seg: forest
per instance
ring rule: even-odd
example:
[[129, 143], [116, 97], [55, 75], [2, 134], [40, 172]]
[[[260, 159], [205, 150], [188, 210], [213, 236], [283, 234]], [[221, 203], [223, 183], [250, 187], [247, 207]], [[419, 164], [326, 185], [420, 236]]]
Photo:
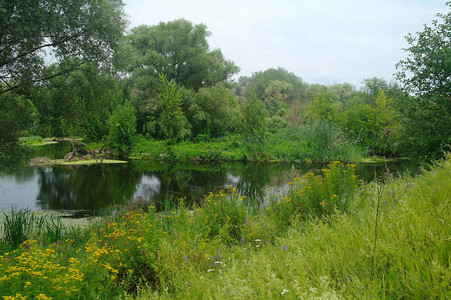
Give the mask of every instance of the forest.
[[[437, 158], [450, 149], [451, 140], [450, 31], [450, 14], [438, 16], [431, 27], [425, 26], [423, 31], [405, 36], [410, 46], [405, 50], [407, 57], [398, 62], [395, 82], [376, 77], [362, 79], [362, 87], [358, 89], [349, 83], [325, 85], [304, 82], [302, 78], [282, 68], [272, 68], [234, 79], [240, 68], [224, 57], [220, 49], [210, 49], [208, 42], [209, 32], [206, 26], [181, 19], [153, 26], [143, 25], [125, 31], [127, 21], [122, 10], [121, 1], [105, 1], [105, 7], [91, 7], [89, 13], [56, 2], [45, 9], [55, 12], [49, 16], [30, 9], [34, 1], [26, 1], [19, 7], [12, 1], [2, 5], [3, 22], [0, 62], [0, 96], [1, 126], [0, 161], [4, 169], [21, 158], [20, 144], [35, 143], [45, 138], [79, 137], [92, 148], [112, 148], [116, 156], [174, 160], [225, 160], [328, 161], [339, 160], [353, 162], [368, 156], [392, 157]], [[41, 31], [31, 29], [40, 24]], [[62, 19], [59, 9], [65, 11]]]

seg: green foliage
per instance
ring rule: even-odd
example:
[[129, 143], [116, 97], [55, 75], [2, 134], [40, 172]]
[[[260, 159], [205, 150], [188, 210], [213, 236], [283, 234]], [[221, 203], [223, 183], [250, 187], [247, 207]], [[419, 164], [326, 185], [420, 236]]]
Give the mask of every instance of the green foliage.
[[[451, 141], [451, 129], [449, 125], [451, 121], [451, 83], [449, 79], [451, 75], [451, 51], [449, 46], [451, 41], [451, 12], [436, 15], [441, 19], [441, 23], [437, 20], [433, 20], [432, 27], [425, 25], [423, 30], [415, 35], [409, 34], [405, 37], [410, 47], [405, 49], [408, 55], [406, 59], [400, 61], [397, 65], [398, 71], [397, 76], [407, 91], [414, 95], [402, 103], [402, 110], [406, 117], [406, 128], [409, 141], [408, 145], [422, 155], [440, 155], [440, 151], [450, 149]], [[447, 1], [447, 6], [451, 7], [451, 2]]]
[[[33, 90], [33, 95], [40, 118], [37, 132], [41, 135], [60, 137], [70, 135], [83, 137], [88, 141], [102, 141], [108, 134], [108, 126], [107, 121], [114, 109], [123, 102], [122, 92], [117, 81], [106, 73], [100, 70], [97, 64], [84, 64], [73, 72], [50, 79], [46, 88], [35, 87]], [[57, 65], [53, 65], [46, 68], [49, 73], [58, 72], [62, 68]]]
[[237, 135], [231, 138], [207, 140], [201, 141], [199, 140], [194, 143], [189, 141], [184, 141], [171, 145], [171, 150], [168, 154], [168, 146], [171, 142], [167, 140], [163, 141], [160, 141], [138, 137], [131, 151], [131, 156], [134, 157], [148, 159], [182, 161], [220, 161], [224, 160], [231, 161], [240, 161], [244, 159], [243, 149], [239, 146], [242, 144], [241, 140]]
[[[232, 187], [230, 185], [227, 191], [213, 192], [206, 196], [204, 201], [205, 203], [199, 213], [199, 218], [203, 220], [208, 227], [207, 232], [207, 238], [218, 238], [227, 244], [234, 243], [238, 243], [242, 237], [242, 230], [246, 222], [246, 219], [251, 218], [246, 208], [238, 199], [243, 199], [238, 197], [236, 190]], [[226, 197], [226, 193], [230, 194], [230, 196]]]
[[269, 97], [278, 97], [280, 101], [288, 103], [298, 100], [303, 101], [306, 97], [306, 85], [302, 80], [302, 79], [282, 68], [271, 69], [261, 72], [256, 72], [249, 78], [240, 78], [239, 85], [239, 89], [243, 90], [242, 94], [246, 97], [250, 97], [253, 93], [260, 99], [265, 99]]
[[170, 82], [174, 81], [182, 87], [191, 90], [196, 91], [204, 87], [211, 87], [219, 83], [228, 81], [238, 70], [234, 63], [224, 58], [220, 50], [210, 50], [207, 39], [209, 34], [205, 25], [201, 24], [195, 25], [186, 20], [181, 19], [153, 26], [142, 25], [132, 29], [130, 34], [126, 38], [126, 44], [130, 52], [127, 70], [132, 73], [128, 83], [131, 90], [132, 100], [138, 111], [138, 117], [139, 131], [149, 121], [154, 120], [158, 115], [158, 103], [157, 94], [161, 84], [159, 74], [164, 75]]
[[346, 102], [350, 99], [355, 95], [356, 91], [354, 86], [348, 83], [344, 83], [342, 84], [335, 84], [328, 87], [328, 91], [332, 94], [332, 98], [334, 99], [334, 102], [338, 102], [342, 104], [344, 106]]
[[346, 133], [334, 124], [322, 121], [318, 121], [310, 124], [300, 125], [291, 125], [275, 131], [267, 136], [267, 146], [266, 150], [269, 156], [273, 159], [292, 162], [306, 161], [311, 162], [330, 162], [335, 160], [339, 160], [349, 162], [355, 162], [362, 158], [364, 153], [356, 143], [351, 140]]
[[392, 153], [396, 151], [396, 145], [399, 143], [400, 133], [399, 117], [397, 113], [390, 105], [391, 99], [387, 99], [386, 95], [384, 91], [380, 91], [375, 101], [375, 106], [366, 105], [363, 107], [365, 119], [360, 120], [363, 130], [363, 132], [366, 136], [366, 142], [371, 148], [372, 154], [385, 155], [389, 152]]
[[110, 146], [114, 147], [120, 156], [126, 155], [130, 152], [136, 130], [136, 111], [130, 101], [126, 101], [123, 105], [119, 105], [113, 112], [111, 116], [108, 121], [109, 127], [109, 133], [107, 141]]
[[29, 100], [24, 97], [16, 95], [12, 93], [6, 93], [4, 94], [0, 94], [0, 151], [0, 173], [9, 172], [13, 170], [23, 159], [23, 149], [18, 144], [18, 139], [21, 132], [27, 128], [29, 128], [36, 116], [36, 111], [34, 106]]
[[269, 216], [273, 218], [275, 223], [279, 223], [282, 228], [285, 228], [295, 220], [301, 218], [304, 220], [314, 217], [321, 216], [329, 216], [337, 209], [345, 212], [359, 189], [357, 177], [355, 174], [355, 165], [346, 165], [337, 161], [330, 164], [326, 168], [322, 169], [322, 174], [315, 175], [313, 172], [309, 172], [300, 178], [296, 176], [290, 184], [290, 188], [286, 196], [272, 197], [271, 204], [267, 209]]
[[308, 157], [314, 161], [320, 161], [329, 162], [334, 160], [349, 161], [347, 162], [357, 161], [362, 155], [362, 154], [358, 147], [351, 142], [340, 128], [331, 123], [323, 121], [317, 121], [303, 127], [303, 138], [307, 145], [310, 152]]
[[163, 86], [163, 91], [158, 94], [159, 104], [161, 110], [158, 120], [157, 118], [158, 124], [164, 136], [169, 139], [173, 143], [190, 135], [191, 133], [188, 122], [182, 111], [182, 93], [177, 87], [177, 83], [173, 81], [170, 82], [164, 74], [159, 76]]
[[263, 102], [257, 98], [255, 94], [254, 94], [247, 98], [243, 108], [242, 107], [243, 115], [240, 124], [240, 132], [243, 134], [245, 141], [244, 147], [248, 157], [252, 159], [252, 160], [259, 159], [259, 155], [263, 150], [263, 146], [265, 143], [265, 137], [267, 129], [268, 119], [267, 111], [265, 106]]
[[165, 23], [161, 22], [159, 25], [151, 26], [142, 25], [132, 29], [128, 39], [134, 55], [131, 67], [133, 71], [133, 76], [141, 76], [145, 74], [159, 80], [154, 74], [164, 74], [170, 81], [174, 80], [178, 83], [187, 88], [197, 90], [204, 86], [211, 86], [217, 83], [226, 81], [230, 76], [239, 70], [232, 62], [225, 60], [220, 50], [210, 50], [208, 45], [207, 38], [209, 34], [205, 25], [201, 24], [195, 25], [186, 20], [180, 19], [174, 21]]
[[335, 122], [337, 118], [338, 113], [342, 106], [340, 102], [335, 102], [332, 98], [332, 94], [328, 92], [322, 92], [318, 97], [313, 99], [308, 105], [306, 109], [306, 114], [309, 119], [314, 121], [317, 120], [324, 120], [328, 122]]
[[[69, 72], [80, 65], [80, 60], [71, 60], [75, 58], [85, 61], [108, 62], [112, 57], [112, 53], [121, 37], [126, 24], [122, 0], [106, 0], [102, 1], [84, 0], [74, 5], [69, 2], [60, 0], [43, 2], [38, 2], [34, 0], [12, 0], [0, 3], [0, 15], [2, 30], [0, 41], [2, 50], [0, 56], [0, 81], [9, 83], [0, 87], [0, 93], [41, 80], [46, 79]], [[41, 73], [44, 65], [43, 53], [50, 55], [62, 62], [70, 58], [58, 72], [46, 74]]]
[[29, 212], [25, 210], [18, 210], [13, 208], [10, 215], [4, 214], [3, 228], [4, 242], [8, 245], [13, 249], [17, 248], [17, 247], [30, 237], [27, 235], [29, 234], [33, 225], [33, 219]]
[[[413, 93], [420, 98], [428, 98], [432, 96], [440, 96], [443, 98], [438, 100], [437, 105], [449, 106], [449, 98], [451, 95], [451, 84], [448, 78], [451, 76], [450, 61], [451, 52], [449, 45], [451, 38], [451, 11], [446, 14], [436, 14], [441, 19], [441, 23], [437, 20], [432, 20], [432, 27], [425, 25], [423, 31], [415, 33], [417, 35], [407, 34], [406, 39], [410, 46], [406, 50], [408, 57], [397, 64], [399, 71], [397, 75], [407, 90]], [[449, 1], [445, 4], [451, 8], [451, 2]]]
[[63, 226], [63, 225], [59, 216], [50, 214], [52, 213], [39, 215], [29, 210], [23, 209], [18, 209], [13, 207], [10, 213], [3, 213], [2, 227], [2, 239], [10, 250], [15, 250], [23, 243], [30, 239], [39, 240], [40, 246], [47, 246], [64, 240], [70, 238], [78, 243], [84, 243], [86, 240], [84, 229], [75, 227]]
[[246, 102], [243, 108], [243, 117], [240, 124], [240, 132], [246, 136], [257, 135], [267, 130], [267, 111], [262, 101], [258, 99], [255, 95], [253, 95], [246, 99]]
[[43, 142], [43, 141], [42, 137], [38, 136], [29, 136], [27, 137], [21, 137], [20, 140], [20, 144], [30, 145], [37, 144], [42, 144]]
[[237, 116], [239, 115], [238, 106], [232, 92], [223, 84], [219, 84], [212, 87], [205, 87], [196, 92], [188, 105], [187, 113], [187, 117], [190, 121], [193, 127], [193, 135], [197, 136], [199, 134], [208, 134], [214, 137], [222, 136], [227, 132], [231, 132], [235, 130], [238, 119]]

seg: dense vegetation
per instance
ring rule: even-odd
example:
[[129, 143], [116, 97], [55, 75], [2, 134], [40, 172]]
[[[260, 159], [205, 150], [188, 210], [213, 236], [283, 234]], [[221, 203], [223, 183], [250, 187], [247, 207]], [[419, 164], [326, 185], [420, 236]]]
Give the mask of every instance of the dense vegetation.
[[[67, 136], [82, 137], [85, 142], [95, 142], [97, 147], [113, 147], [117, 155], [172, 159], [211, 159], [280, 160], [355, 161], [364, 155], [397, 156], [423, 156], [438, 157], [450, 149], [451, 140], [450, 73], [450, 14], [440, 15], [431, 27], [425, 26], [423, 31], [406, 37], [410, 47], [406, 49], [408, 56], [397, 64], [399, 82], [388, 82], [381, 78], [364, 78], [360, 90], [347, 83], [329, 85], [309, 84], [293, 73], [281, 68], [256, 72], [251, 77], [242, 76], [235, 82], [230, 78], [240, 70], [234, 63], [224, 58], [220, 50], [210, 50], [207, 40], [209, 33], [205, 25], [196, 25], [186, 20], [177, 20], [153, 26], [138, 26], [123, 35], [125, 21], [121, 1], [102, 1], [100, 7], [87, 0], [83, 9], [54, 2], [47, 7], [31, 9], [33, 1], [18, 4], [13, 1], [2, 3], [1, 9], [5, 30], [2, 36], [0, 108], [2, 115], [0, 153], [1, 165], [18, 160], [17, 141], [18, 136], [60, 137]], [[52, 50], [57, 62], [49, 66], [40, 55], [39, 49]], [[195, 154], [199, 142], [224, 145], [206, 148], [204, 153]], [[52, 20], [60, 15], [59, 7], [67, 20], [61, 24]], [[40, 30], [28, 30], [38, 23], [43, 23]], [[178, 155], [176, 149], [183, 145], [185, 151]], [[164, 145], [164, 150], [155, 150], [156, 145]], [[29, 10], [33, 18], [24, 17]], [[44, 15], [43, 11], [51, 11], [50, 16]], [[100, 17], [105, 23], [95, 22]]]
[[451, 156], [415, 178], [409, 177], [394, 179], [387, 173], [385, 182], [376, 181], [364, 186], [354, 174], [354, 166], [335, 162], [316, 173], [309, 173], [293, 179], [287, 192], [283, 194], [274, 194], [266, 203], [237, 194], [233, 186], [208, 194], [199, 208], [187, 209], [182, 198], [177, 208], [167, 207], [166, 211], [157, 213], [154, 206], [134, 204], [126, 208], [117, 208], [107, 217], [94, 221], [87, 227], [65, 227], [59, 220], [39, 217], [25, 211], [17, 211], [6, 218], [0, 246], [0, 289], [5, 297], [47, 299], [82, 299], [122, 297], [129, 298], [230, 298], [276, 298], [282, 295], [292, 299], [309, 298], [330, 299], [353, 298], [397, 298], [446, 299], [451, 296], [449, 256], [451, 176]]

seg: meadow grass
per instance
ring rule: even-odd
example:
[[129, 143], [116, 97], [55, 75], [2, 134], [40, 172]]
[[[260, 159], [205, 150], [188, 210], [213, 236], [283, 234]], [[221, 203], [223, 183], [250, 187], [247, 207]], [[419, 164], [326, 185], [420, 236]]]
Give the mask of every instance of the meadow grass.
[[[195, 207], [186, 207], [183, 197], [177, 207], [166, 207], [165, 212], [157, 212], [154, 206], [140, 207], [136, 205], [120, 209], [92, 224], [86, 235], [61, 229], [62, 234], [50, 233], [57, 241], [44, 240], [45, 234], [33, 234], [17, 248], [4, 237], [0, 247], [0, 289], [5, 297], [47, 299], [137, 298], [220, 299], [269, 299], [282, 297], [293, 299], [395, 299], [403, 298], [426, 299], [446, 299], [450, 297], [450, 236], [451, 156], [415, 178], [388, 178], [384, 183], [374, 182], [363, 186], [354, 174], [354, 166], [335, 162], [317, 173], [309, 173], [292, 181], [286, 194], [273, 195], [271, 200], [258, 206], [246, 205], [246, 197], [237, 194], [234, 187], [211, 192]], [[56, 230], [60, 225], [50, 225]]]

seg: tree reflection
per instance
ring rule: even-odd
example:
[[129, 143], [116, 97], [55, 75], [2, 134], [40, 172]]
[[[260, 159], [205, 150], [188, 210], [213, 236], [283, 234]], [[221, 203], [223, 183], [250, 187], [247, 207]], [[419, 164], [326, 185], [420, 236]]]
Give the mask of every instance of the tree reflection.
[[80, 166], [68, 168], [63, 166], [55, 166], [47, 168], [38, 168], [38, 175], [39, 192], [37, 198], [37, 203], [44, 209], [53, 209], [76, 210], [86, 209], [91, 210], [98, 210], [107, 206], [117, 204], [122, 204], [133, 196], [137, 184], [142, 176], [125, 165], [100, 165], [98, 166]]

